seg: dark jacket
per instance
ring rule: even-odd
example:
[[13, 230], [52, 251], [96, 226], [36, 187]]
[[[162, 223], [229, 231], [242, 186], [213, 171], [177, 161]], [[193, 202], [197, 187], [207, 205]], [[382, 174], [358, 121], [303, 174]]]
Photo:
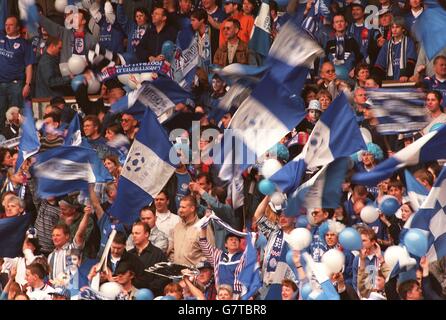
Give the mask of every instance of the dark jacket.
[[[240, 40], [239, 41], [233, 61], [233, 63], [248, 64], [249, 64], [249, 60], [248, 45], [244, 42]], [[228, 48], [227, 41], [223, 46], [219, 47], [215, 53], [214, 58], [214, 64], [220, 65], [222, 67], [229, 65], [228, 56]]]
[[58, 96], [62, 96], [66, 94], [66, 91], [69, 87], [71, 81], [70, 77], [61, 75], [59, 67], [59, 58], [56, 56], [52, 56], [45, 52], [41, 58], [37, 67], [36, 86], [36, 98], [42, 98]]
[[136, 55], [139, 62], [147, 62], [150, 56], [156, 57], [161, 54], [162, 50], [162, 46], [164, 42], [169, 40], [175, 43], [177, 35], [177, 31], [173, 26], [165, 25], [162, 30], [158, 33], [155, 27], [151, 26], [145, 33], [143, 37], [140, 42], [136, 48]]

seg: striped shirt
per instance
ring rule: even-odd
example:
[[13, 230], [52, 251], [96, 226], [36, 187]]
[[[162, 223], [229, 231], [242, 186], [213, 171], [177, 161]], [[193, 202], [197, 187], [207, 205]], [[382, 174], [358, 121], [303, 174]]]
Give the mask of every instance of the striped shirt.
[[50, 276], [51, 280], [57, 279], [62, 273], [69, 273], [69, 268], [67, 256], [68, 251], [72, 249], [80, 249], [81, 247], [74, 240], [70, 243], [66, 243], [62, 248], [58, 249], [53, 249], [55, 250], [49, 254], [48, 260], [51, 271]]
[[53, 251], [54, 245], [52, 239], [52, 233], [54, 226], [58, 223], [60, 214], [60, 209], [56, 202], [53, 206], [46, 200], [42, 200], [39, 207], [37, 217], [35, 222], [35, 226], [40, 246], [43, 253], [47, 254]]
[[64, 144], [64, 139], [60, 136], [53, 140], [49, 140], [45, 137], [41, 137], [40, 139], [40, 143], [41, 145], [39, 151], [39, 152], [43, 152], [49, 149], [61, 146]]
[[227, 284], [232, 285], [235, 293], [240, 293], [242, 289], [242, 284], [237, 280], [241, 270], [242, 269], [237, 267], [240, 265], [243, 252], [238, 252], [232, 255], [229, 255], [225, 252], [212, 245], [208, 242], [207, 238], [200, 238], [199, 242], [201, 249], [205, 256], [207, 260], [214, 268], [214, 273], [216, 288], [221, 284]]

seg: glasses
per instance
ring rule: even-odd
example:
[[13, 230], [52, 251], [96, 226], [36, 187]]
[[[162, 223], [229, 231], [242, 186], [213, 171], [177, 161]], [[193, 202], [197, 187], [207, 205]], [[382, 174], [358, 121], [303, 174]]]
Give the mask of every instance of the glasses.
[[331, 70], [326, 70], [325, 73], [329, 73], [330, 74], [335, 73], [335, 70], [333, 69], [329, 69]]
[[226, 26], [222, 28], [224, 29], [222, 30], [231, 30], [231, 27]]
[[315, 216], [319, 214], [319, 212], [318, 211], [314, 211], [310, 214], [313, 216]]
[[125, 122], [126, 123], [130, 121], [130, 119], [121, 119], [121, 122]]

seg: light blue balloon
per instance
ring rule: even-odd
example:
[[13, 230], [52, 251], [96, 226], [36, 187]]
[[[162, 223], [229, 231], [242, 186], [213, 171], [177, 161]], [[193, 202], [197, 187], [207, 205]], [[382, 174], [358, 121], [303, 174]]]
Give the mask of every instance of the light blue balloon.
[[389, 196], [381, 202], [379, 207], [382, 212], [387, 216], [391, 216], [395, 214], [395, 212], [399, 209], [400, 205], [396, 197], [390, 196]]
[[308, 282], [302, 286], [301, 292], [301, 296], [303, 300], [308, 300], [309, 296], [312, 291], [312, 288], [310, 283]]
[[320, 225], [318, 230], [319, 236], [324, 242], [325, 235], [329, 230], [329, 225], [327, 221], [324, 222]]
[[404, 244], [409, 252], [410, 253], [418, 257], [422, 257], [425, 256], [428, 250], [428, 239], [426, 235], [422, 230], [415, 228], [411, 229], [409, 229], [409, 230], [405, 235], [403, 239]]
[[267, 243], [267, 239], [264, 235], [260, 233], [256, 241], [255, 245], [257, 249], [261, 249], [265, 247]]
[[84, 75], [81, 74], [76, 76], [71, 80], [71, 86], [74, 92], [76, 92], [79, 88], [81, 85], [85, 83], [85, 79]]
[[349, 251], [358, 250], [362, 249], [362, 242], [361, 237], [357, 230], [351, 227], [346, 227], [339, 235], [339, 242], [343, 248], [344, 248]]
[[175, 297], [168, 295], [167, 296], [163, 296], [160, 300], [176, 300]]
[[306, 215], [300, 215], [297, 219], [296, 223], [296, 227], [299, 228], [306, 228], [308, 224], [309, 224], [308, 219]]
[[144, 288], [142, 288], [138, 290], [137, 291], [135, 294], [135, 300], [152, 300], [154, 299], [154, 295], [152, 291], [150, 289]]
[[164, 55], [165, 59], [170, 62], [171, 60], [172, 62], [175, 52], [175, 45], [172, 41], [168, 40], [164, 42], [162, 46], [161, 54]]
[[259, 191], [263, 194], [265, 195], [269, 195], [273, 194], [276, 190], [274, 183], [267, 179], [262, 179], [264, 180], [261, 180], [258, 186]]
[[289, 266], [293, 268], [294, 267], [295, 267], [293, 260], [293, 250], [288, 250], [287, 254], [286, 255], [286, 261]]

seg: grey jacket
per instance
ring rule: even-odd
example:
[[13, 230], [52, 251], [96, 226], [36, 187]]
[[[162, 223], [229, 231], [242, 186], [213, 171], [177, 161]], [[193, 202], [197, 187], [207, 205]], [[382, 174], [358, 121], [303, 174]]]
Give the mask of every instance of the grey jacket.
[[62, 77], [59, 68], [59, 58], [52, 56], [45, 52], [42, 56], [39, 63], [37, 67], [36, 86], [36, 90], [35, 97], [38, 98], [60, 96], [64, 95], [64, 87], [69, 87], [71, 80], [69, 76]]
[[[62, 49], [60, 59], [60, 63], [66, 63], [71, 56], [73, 52], [74, 34], [74, 30], [70, 30], [56, 23], [42, 15], [41, 15], [39, 19], [40, 25], [46, 29], [49, 35], [62, 39]], [[97, 41], [90, 33], [86, 32], [84, 40], [85, 44], [87, 50], [94, 50]]]

